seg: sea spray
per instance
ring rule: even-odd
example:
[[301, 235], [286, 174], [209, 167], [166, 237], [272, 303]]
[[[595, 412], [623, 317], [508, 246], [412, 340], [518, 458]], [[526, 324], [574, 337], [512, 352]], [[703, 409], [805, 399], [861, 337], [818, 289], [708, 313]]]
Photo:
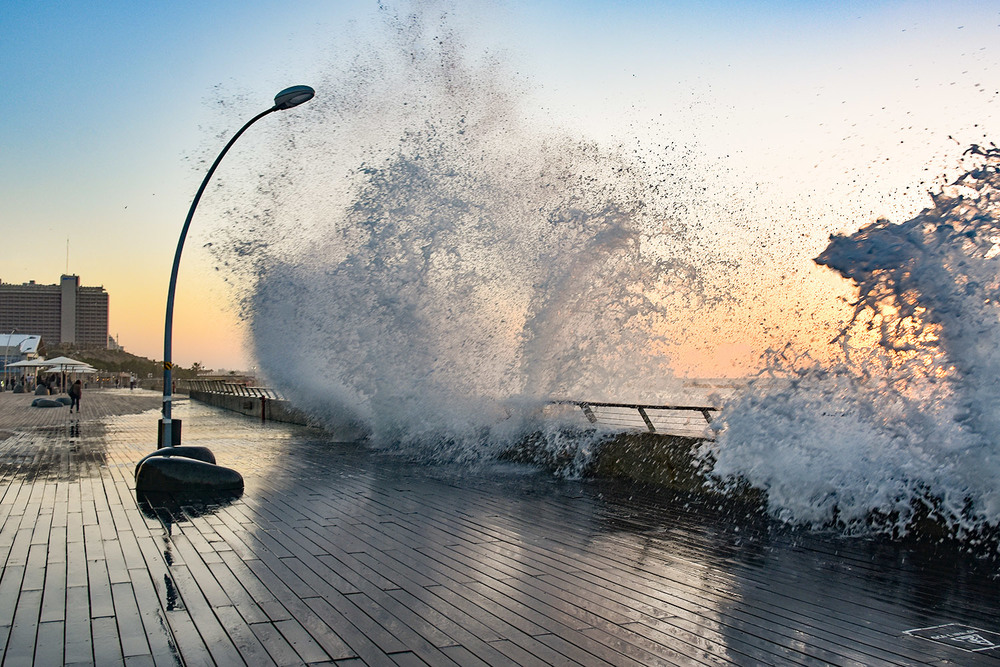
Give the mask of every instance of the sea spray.
[[717, 423], [718, 439], [703, 449], [713, 461], [718, 484], [724, 488], [743, 481], [766, 491], [771, 513], [791, 523], [859, 530], [878, 529], [905, 534], [917, 522], [932, 523], [953, 537], [970, 538], [995, 529], [1000, 520], [1000, 351], [1000, 150], [975, 147], [965, 157], [976, 163], [950, 185], [933, 194], [933, 206], [901, 225], [879, 220], [848, 236], [835, 236], [816, 262], [833, 268], [858, 286], [854, 317], [834, 339], [841, 344], [839, 360], [815, 360], [788, 349], [772, 354], [767, 371], [727, 406]]
[[712, 298], [703, 274], [713, 255], [692, 230], [689, 212], [706, 189], [691, 174], [689, 150], [672, 145], [639, 154], [537, 129], [523, 119], [521, 85], [495, 56], [471, 54], [433, 2], [401, 17], [386, 10], [382, 39], [332, 63], [308, 111], [280, 128], [270, 163], [256, 168], [252, 187], [231, 196], [232, 225], [217, 235], [216, 256], [248, 288], [241, 304], [261, 370], [286, 396], [336, 430], [346, 422], [363, 428], [378, 446], [400, 448], [426, 459], [471, 460], [493, 455], [529, 433], [547, 428], [556, 449], [574, 448], [567, 470], [578, 470], [598, 433], [566, 442], [561, 425], [537, 420], [540, 408], [548, 398], [630, 399], [662, 393], [672, 382], [663, 350], [676, 343], [672, 314]]

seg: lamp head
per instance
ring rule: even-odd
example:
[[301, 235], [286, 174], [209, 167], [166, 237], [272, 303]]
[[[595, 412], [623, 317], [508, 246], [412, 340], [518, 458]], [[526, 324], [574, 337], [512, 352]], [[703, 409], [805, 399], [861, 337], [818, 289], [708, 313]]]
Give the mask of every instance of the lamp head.
[[302, 85], [287, 88], [279, 92], [274, 99], [275, 107], [280, 110], [290, 109], [303, 103], [311, 99], [315, 93], [314, 89], [308, 86]]

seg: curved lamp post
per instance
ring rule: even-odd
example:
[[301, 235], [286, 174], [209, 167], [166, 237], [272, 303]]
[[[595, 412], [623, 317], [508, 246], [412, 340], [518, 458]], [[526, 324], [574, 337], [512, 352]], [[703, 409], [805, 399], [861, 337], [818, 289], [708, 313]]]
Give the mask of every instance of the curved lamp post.
[[[312, 99], [315, 93], [314, 89], [308, 86], [300, 85], [281, 90], [274, 98], [274, 106], [260, 113], [248, 121], [229, 141], [222, 150], [208, 171], [194, 198], [181, 231], [174, 258], [169, 285], [166, 306], [163, 361], [164, 373], [162, 418], [159, 429], [160, 437], [160, 444], [163, 449], [176, 448], [180, 441], [180, 422], [171, 419], [172, 391], [172, 331], [173, 309], [180, 258], [188, 230], [197, 206], [203, 193], [220, 162], [239, 137], [254, 123], [265, 116], [276, 111], [290, 109]], [[175, 442], [174, 423], [178, 425]], [[214, 460], [209, 451], [208, 456]]]

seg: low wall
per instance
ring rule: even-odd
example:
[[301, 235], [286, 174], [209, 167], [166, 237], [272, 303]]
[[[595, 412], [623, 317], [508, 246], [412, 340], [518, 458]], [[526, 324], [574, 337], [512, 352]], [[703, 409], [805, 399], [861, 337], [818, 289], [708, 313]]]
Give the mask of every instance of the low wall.
[[[639, 483], [655, 485], [692, 493], [704, 491], [709, 470], [695, 454], [695, 450], [702, 440], [680, 436], [626, 431], [611, 435], [601, 443], [596, 455], [582, 472], [585, 476], [628, 479]], [[528, 437], [502, 455], [503, 459], [538, 465], [554, 471], [559, 471], [574, 463], [574, 451], [570, 448], [554, 451], [546, 442], [546, 437], [540, 433]]]
[[707, 471], [695, 454], [696, 448], [703, 442], [698, 439], [678, 436], [643, 433], [621, 433], [602, 444], [590, 474], [602, 477], [626, 478], [637, 481], [689, 492], [703, 491]]
[[[595, 455], [584, 470], [578, 472], [587, 477], [617, 478], [692, 495], [723, 496], [730, 500], [758, 508], [766, 504], [764, 493], [742, 482], [721, 492], [710, 483], [712, 461], [697, 456], [696, 449], [705, 441], [700, 438], [664, 434], [622, 431], [608, 436], [599, 446]], [[574, 451], [570, 448], [555, 451], [546, 443], [546, 436], [540, 433], [528, 437], [502, 455], [502, 459], [542, 466], [555, 472], [565, 471], [566, 467], [574, 465]], [[573, 433], [565, 433], [567, 439], [573, 439]]]
[[312, 423], [306, 414], [291, 406], [287, 401], [253, 396], [246, 396], [200, 391], [192, 389], [189, 394], [190, 398], [206, 404], [236, 412], [265, 421], [273, 421], [303, 425], [311, 425]]

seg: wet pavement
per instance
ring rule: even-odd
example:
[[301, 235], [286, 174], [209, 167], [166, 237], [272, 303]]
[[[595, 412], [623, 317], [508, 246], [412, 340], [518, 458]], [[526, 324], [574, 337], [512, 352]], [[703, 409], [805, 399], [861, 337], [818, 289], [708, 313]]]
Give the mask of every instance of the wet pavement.
[[80, 418], [61, 410], [44, 418], [0, 393], [0, 559], [0, 641], [4, 664], [110, 664], [581, 665], [1000, 665], [1000, 586], [996, 561], [971, 556], [949, 546], [790, 532], [739, 508], [615, 482], [559, 480], [531, 468], [498, 463], [472, 468], [424, 464], [350, 443], [336, 443], [317, 429], [256, 421], [181, 399], [173, 412], [183, 420], [184, 443], [210, 446], [220, 462], [242, 472], [247, 486], [242, 496], [205, 499], [136, 498], [132, 474], [135, 463], [153, 448], [158, 411], [98, 415], [98, 399], [116, 400], [112, 393], [84, 403]]

